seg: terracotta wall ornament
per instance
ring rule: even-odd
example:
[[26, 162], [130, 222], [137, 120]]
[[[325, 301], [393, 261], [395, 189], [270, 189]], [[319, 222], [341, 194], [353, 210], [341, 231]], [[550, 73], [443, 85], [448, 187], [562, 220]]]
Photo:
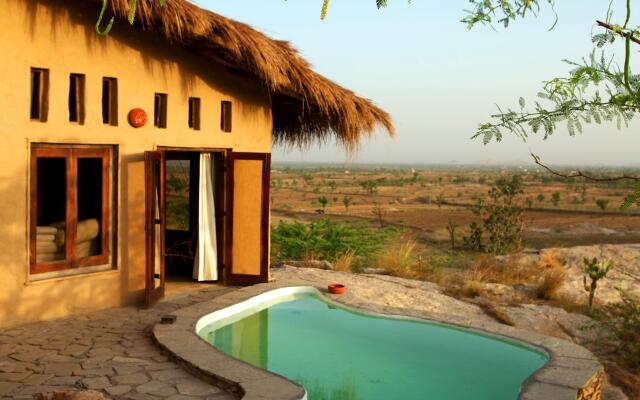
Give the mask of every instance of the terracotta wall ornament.
[[140, 128], [144, 126], [146, 123], [148, 118], [146, 113], [143, 109], [139, 108], [134, 108], [129, 112], [128, 116], [128, 120], [131, 125], [132, 126], [136, 128]]

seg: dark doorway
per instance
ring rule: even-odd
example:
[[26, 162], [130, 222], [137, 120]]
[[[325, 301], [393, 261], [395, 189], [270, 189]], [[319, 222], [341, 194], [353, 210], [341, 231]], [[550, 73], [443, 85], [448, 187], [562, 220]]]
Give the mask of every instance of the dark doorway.
[[[193, 268], [199, 230], [199, 205], [200, 151], [173, 151], [165, 151], [166, 166], [165, 173], [166, 185], [165, 189], [166, 199], [166, 227], [165, 234], [166, 240], [165, 253], [166, 275], [168, 283], [187, 282], [193, 282]], [[210, 152], [214, 166], [214, 197], [216, 220], [216, 233], [218, 253], [218, 270], [219, 282], [223, 281], [224, 251], [225, 185], [224, 152]]]

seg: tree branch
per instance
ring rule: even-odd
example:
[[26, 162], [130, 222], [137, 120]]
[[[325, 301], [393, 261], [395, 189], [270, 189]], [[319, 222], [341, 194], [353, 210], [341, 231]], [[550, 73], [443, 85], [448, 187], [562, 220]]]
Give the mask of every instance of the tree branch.
[[[627, 34], [619, 30], [619, 26], [617, 30], [613, 25], [612, 25], [602, 21], [596, 20], [597, 24], [602, 27], [615, 33], [625, 38], [627, 37]], [[629, 39], [633, 42], [637, 44], [640, 44], [640, 39], [630, 34]]]
[[591, 181], [600, 182], [609, 182], [625, 180], [629, 180], [633, 181], [640, 182], [640, 176], [633, 176], [624, 174], [622, 175], [611, 177], [599, 177], [588, 174], [583, 172], [579, 170], [568, 173], [564, 173], [554, 169], [542, 163], [539, 156], [532, 154], [531, 155], [533, 158], [535, 163], [546, 170], [554, 175], [565, 178], [583, 178]]

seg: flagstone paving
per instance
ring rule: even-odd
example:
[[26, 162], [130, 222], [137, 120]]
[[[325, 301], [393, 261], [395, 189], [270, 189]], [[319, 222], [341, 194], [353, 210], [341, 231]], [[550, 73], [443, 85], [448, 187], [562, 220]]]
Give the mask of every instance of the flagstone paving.
[[234, 399], [234, 396], [190, 374], [172, 361], [152, 340], [151, 329], [164, 315], [181, 308], [217, 297], [235, 289], [221, 286], [213, 286], [209, 288], [172, 296], [150, 309], [139, 309], [135, 307], [125, 307], [51, 321], [41, 322], [0, 331], [0, 398], [32, 399], [34, 394], [70, 389], [91, 389], [100, 391], [115, 399], [162, 399], [179, 400], [202, 399], [221, 400]]

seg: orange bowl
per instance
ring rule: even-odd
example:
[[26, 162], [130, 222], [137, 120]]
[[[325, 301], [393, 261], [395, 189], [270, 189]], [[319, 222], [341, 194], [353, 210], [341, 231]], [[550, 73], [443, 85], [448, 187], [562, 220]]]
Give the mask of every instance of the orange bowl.
[[342, 294], [344, 293], [346, 289], [344, 285], [335, 283], [333, 284], [328, 285], [328, 291], [332, 294]]

